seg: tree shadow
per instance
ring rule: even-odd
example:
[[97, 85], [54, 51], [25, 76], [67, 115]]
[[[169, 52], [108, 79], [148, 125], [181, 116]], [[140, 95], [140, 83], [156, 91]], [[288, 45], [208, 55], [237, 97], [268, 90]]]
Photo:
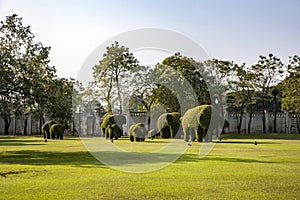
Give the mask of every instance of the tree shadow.
[[261, 160], [250, 158], [245, 158], [227, 157], [219, 157], [209, 156], [209, 155], [203, 158], [199, 158], [198, 155], [192, 154], [183, 154], [176, 162], [180, 163], [193, 162], [211, 161], [215, 161], [230, 162], [248, 163], [278, 163], [280, 162], [268, 161]]
[[23, 146], [40, 145], [46, 145], [40, 142], [42, 141], [35, 140], [31, 140], [15, 139], [6, 139], [2, 141], [0, 139], [0, 146]]
[[95, 167], [106, 167], [102, 163], [97, 160], [88, 152], [81, 151], [77, 152], [52, 152], [48, 151], [26, 150], [21, 150], [19, 151], [10, 151], [0, 152], [0, 163], [5, 164], [33, 165], [39, 166], [46, 165], [66, 165], [80, 167], [88, 168]]

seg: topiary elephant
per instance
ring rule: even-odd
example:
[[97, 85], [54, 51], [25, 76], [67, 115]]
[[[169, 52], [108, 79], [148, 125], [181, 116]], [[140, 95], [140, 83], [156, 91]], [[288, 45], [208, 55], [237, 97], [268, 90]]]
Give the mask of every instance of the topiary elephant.
[[120, 128], [117, 124], [111, 124], [113, 125], [108, 125], [108, 126], [105, 130], [105, 137], [110, 139], [113, 140], [114, 138], [117, 139], [121, 137], [123, 133], [123, 130], [121, 129]]
[[[126, 124], [126, 117], [122, 115], [119, 115], [108, 113], [106, 114], [105, 114], [101, 124], [101, 129], [104, 136], [105, 134], [105, 136], [107, 140], [108, 136], [106, 133], [106, 129], [110, 126], [114, 124], [116, 124], [117, 125], [119, 129], [117, 130], [116, 131], [117, 135], [118, 136], [114, 138], [116, 139], [120, 138], [123, 134], [123, 130], [122, 128], [123, 124]], [[113, 128], [115, 129], [117, 128]], [[119, 131], [120, 130], [122, 131]]]
[[128, 132], [131, 143], [132, 142], [136, 141], [137, 142], [144, 142], [145, 140], [145, 138], [148, 133], [144, 125], [145, 124], [140, 123], [136, 123], [138, 124], [132, 125], [129, 129], [129, 134]]
[[[218, 112], [213, 106], [209, 105], [202, 105], [194, 108], [190, 109], [186, 112], [182, 118], [182, 126], [184, 134], [184, 140], [188, 142], [190, 138], [193, 141], [195, 137], [197, 141], [202, 142], [204, 138], [205, 140], [206, 141], [211, 142], [212, 140], [212, 133], [207, 134], [208, 130], [209, 127], [212, 130], [216, 129], [215, 128], [224, 126], [228, 128], [229, 124], [227, 120], [224, 124], [224, 120]], [[212, 115], [214, 118], [212, 122], [211, 120]]]
[[53, 124], [50, 128], [50, 130], [49, 130], [51, 138], [54, 139], [56, 138], [57, 139], [63, 140], [64, 129], [64, 125], [59, 123], [55, 124]]
[[42, 132], [44, 139], [48, 139], [52, 138], [53, 139], [50, 135], [51, 135], [50, 132], [50, 127], [54, 124], [56, 124], [56, 122], [52, 120], [48, 120], [50, 121], [45, 122], [42, 127]]
[[178, 131], [179, 131], [180, 125], [180, 113], [176, 112], [171, 112], [173, 113], [165, 113], [159, 116], [161, 117], [158, 118], [157, 125], [158, 129], [160, 133], [161, 138], [174, 138]]

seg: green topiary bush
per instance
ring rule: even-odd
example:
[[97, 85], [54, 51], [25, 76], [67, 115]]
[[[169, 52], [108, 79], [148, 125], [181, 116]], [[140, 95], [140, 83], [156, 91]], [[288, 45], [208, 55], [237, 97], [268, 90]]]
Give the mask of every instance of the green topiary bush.
[[50, 135], [52, 139], [56, 139], [54, 138], [58, 139], [63, 140], [64, 128], [64, 126], [62, 124], [58, 123], [59, 124], [54, 124], [51, 126], [49, 132], [50, 130]]
[[[207, 134], [207, 132], [210, 125], [212, 130], [216, 129], [215, 128], [224, 126], [224, 124], [220, 124], [223, 120], [221, 116], [213, 106], [209, 105], [202, 105], [194, 108], [190, 109], [186, 112], [182, 118], [182, 126], [184, 134], [184, 139], [185, 141], [189, 141], [189, 139], [193, 140], [196, 138], [197, 141], [202, 142], [205, 137], [205, 141], [212, 141], [212, 133]], [[215, 118], [211, 121], [212, 112]], [[228, 120], [225, 124], [225, 126], [229, 126]]]
[[111, 124], [113, 125], [108, 125], [108, 126], [105, 131], [106, 138], [108, 138], [112, 140], [113, 139], [117, 139], [121, 137], [123, 133], [123, 130], [119, 128], [120, 127], [116, 124]]
[[[113, 134], [115, 138], [116, 139], [120, 138], [123, 134], [123, 130], [122, 128], [123, 124], [126, 124], [126, 117], [122, 115], [115, 115], [110, 113], [106, 113], [108, 114], [105, 114], [103, 120], [101, 124], [101, 129], [104, 136], [105, 134], [106, 139], [109, 138], [110, 138], [109, 133], [109, 132], [113, 131], [112, 135]], [[109, 128], [112, 130], [105, 130], [110, 126], [112, 127]], [[113, 128], [112, 125], [113, 125], [114, 125]]]
[[139, 142], [143, 142], [145, 141], [145, 137], [146, 137], [148, 133], [144, 125], [145, 124], [139, 123], [138, 124], [132, 125], [129, 129], [129, 138], [131, 142], [135, 142], [133, 141]]
[[180, 123], [180, 113], [176, 112], [171, 112], [173, 113], [165, 113], [159, 116], [161, 117], [158, 118], [157, 125], [158, 129], [160, 133], [161, 138], [174, 138], [178, 132], [179, 131]]
[[52, 139], [54, 138], [50, 137], [50, 127], [54, 124], [56, 124], [56, 122], [52, 120], [48, 120], [50, 121], [45, 122], [42, 127], [42, 132], [44, 139], [48, 139], [52, 138]]

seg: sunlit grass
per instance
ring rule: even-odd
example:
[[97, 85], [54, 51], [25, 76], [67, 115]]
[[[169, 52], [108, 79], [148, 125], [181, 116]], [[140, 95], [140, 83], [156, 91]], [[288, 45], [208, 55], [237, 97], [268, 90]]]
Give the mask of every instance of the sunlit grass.
[[[300, 198], [300, 135], [268, 135], [235, 136], [231, 135], [224, 136], [222, 140], [216, 144], [210, 154], [200, 160], [198, 155], [201, 144], [195, 143], [175, 162], [165, 168], [154, 172], [137, 174], [118, 171], [105, 166], [93, 157], [86, 149], [79, 138], [69, 137], [62, 141], [49, 140], [46, 144], [41, 137], [0, 136], [0, 199], [295, 199]], [[165, 140], [149, 140], [145, 143], [132, 143], [125, 139], [114, 141], [114, 144], [128, 151], [146, 152], [156, 150], [166, 145]], [[256, 140], [257, 145], [253, 145]]]

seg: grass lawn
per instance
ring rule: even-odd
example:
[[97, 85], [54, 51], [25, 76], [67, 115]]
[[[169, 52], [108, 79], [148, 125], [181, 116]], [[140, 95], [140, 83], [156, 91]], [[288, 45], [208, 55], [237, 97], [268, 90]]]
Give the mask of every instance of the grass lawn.
[[[175, 162], [162, 169], [153, 172], [136, 174], [115, 170], [101, 163], [88, 152], [80, 139], [75, 137], [67, 137], [62, 141], [48, 141], [46, 144], [40, 136], [0, 136], [0, 199], [300, 199], [300, 135], [289, 135], [266, 134], [246, 136], [227, 135], [215, 145], [212, 151], [205, 157], [200, 159], [198, 155], [202, 144], [195, 143]], [[155, 140], [142, 143], [130, 143], [128, 139], [121, 139], [113, 143], [129, 151], [152, 151], [165, 145], [165, 140]], [[259, 145], [253, 145], [256, 140]]]

